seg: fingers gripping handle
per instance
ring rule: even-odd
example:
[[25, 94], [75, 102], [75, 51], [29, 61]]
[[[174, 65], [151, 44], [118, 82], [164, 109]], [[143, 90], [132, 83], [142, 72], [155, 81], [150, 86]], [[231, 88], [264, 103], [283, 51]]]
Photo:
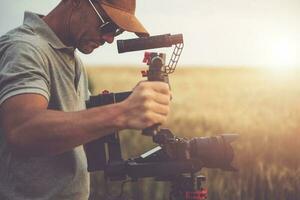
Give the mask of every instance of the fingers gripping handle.
[[[163, 69], [165, 66], [165, 54], [149, 53], [145, 53], [145, 57], [146, 55], [148, 58], [147, 64], [149, 65], [149, 69], [147, 73], [148, 81], [158, 81], [165, 82], [169, 84], [168, 76], [169, 75], [165, 73]], [[161, 124], [155, 124], [143, 130], [142, 133], [143, 135], [152, 136], [156, 135], [159, 132]]]

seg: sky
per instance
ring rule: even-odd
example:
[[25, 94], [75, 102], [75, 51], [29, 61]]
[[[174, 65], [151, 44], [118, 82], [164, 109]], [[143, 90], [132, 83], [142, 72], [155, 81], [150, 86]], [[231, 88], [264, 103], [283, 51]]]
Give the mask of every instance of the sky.
[[[182, 33], [184, 37], [184, 47], [182, 55], [179, 61], [179, 65], [208, 66], [236, 66], [241, 67], [245, 66], [256, 67], [300, 67], [300, 0], [175, 0], [171, 1], [165, 0], [137, 0], [136, 15], [150, 33], [152, 35], [164, 34], [168, 33], [175, 34]], [[0, 17], [0, 36], [9, 30], [22, 24], [23, 16], [25, 10], [36, 12], [42, 14], [46, 14], [58, 4], [59, 0], [44, 1], [36, 0], [27, 0], [9, 1], [1, 0]], [[112, 65], [124, 66], [137, 65], [142, 65], [143, 51], [131, 53], [118, 54], [117, 50], [116, 41], [111, 45], [106, 45], [98, 49], [89, 55], [80, 55], [85, 65], [99, 65], [103, 66]], [[168, 59], [171, 55], [173, 48], [164, 48], [151, 50], [155, 52], [166, 53]], [[127, 39], [137, 37], [132, 33], [126, 33], [115, 39]]]

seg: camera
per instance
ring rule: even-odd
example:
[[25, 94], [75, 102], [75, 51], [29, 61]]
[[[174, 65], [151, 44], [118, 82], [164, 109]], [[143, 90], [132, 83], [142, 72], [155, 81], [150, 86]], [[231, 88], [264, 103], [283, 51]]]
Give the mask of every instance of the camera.
[[[195, 175], [203, 168], [219, 168], [224, 170], [235, 171], [236, 169], [231, 165], [234, 155], [231, 143], [237, 138], [237, 134], [226, 134], [208, 137], [197, 137], [189, 139], [176, 137], [169, 129], [161, 128], [161, 124], [157, 124], [142, 130], [142, 134], [148, 136], [152, 136], [153, 142], [159, 145], [137, 157], [126, 160], [122, 159], [122, 154], [118, 132], [112, 133], [89, 143], [84, 146], [86, 152], [89, 172], [98, 171], [104, 171], [105, 178], [114, 181], [126, 181], [128, 177], [132, 180], [138, 180], [139, 178], [152, 177], [159, 181], [166, 181], [171, 182], [172, 186], [170, 193], [170, 200], [198, 200], [207, 199], [207, 190], [202, 187], [201, 183], [205, 181], [205, 177]], [[168, 75], [174, 72], [183, 48], [183, 38], [182, 34], [173, 35], [169, 34], [150, 37], [117, 41], [119, 53], [148, 49], [175, 46], [168, 65], [167, 66], [165, 61], [166, 57], [165, 53], [145, 52], [143, 61], [149, 66], [148, 71], [142, 71], [143, 77], [147, 77], [149, 81], [161, 81], [169, 84], [169, 79]], [[96, 96], [91, 96], [89, 101], [86, 104], [87, 108], [105, 105], [124, 101], [132, 92], [110, 93], [106, 91], [104, 93]], [[120, 196], [116, 198], [120, 200]]]

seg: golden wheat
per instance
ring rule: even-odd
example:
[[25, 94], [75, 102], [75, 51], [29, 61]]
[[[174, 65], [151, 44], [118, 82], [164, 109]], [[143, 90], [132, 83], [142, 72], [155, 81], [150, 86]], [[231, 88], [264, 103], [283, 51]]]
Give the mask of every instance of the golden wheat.
[[[209, 200], [295, 200], [300, 199], [300, 155], [298, 150], [300, 146], [300, 134], [298, 130], [300, 119], [300, 83], [296, 72], [284, 74], [273, 74], [268, 71], [255, 69], [205, 68], [191, 68], [183, 67], [170, 76], [173, 97], [170, 117], [166, 125], [178, 136], [187, 137], [197, 137], [207, 135], [213, 135], [225, 133], [237, 133], [241, 136], [234, 144], [236, 154], [234, 162], [240, 170], [236, 173], [226, 172], [214, 169], [205, 169], [201, 171], [208, 177], [206, 185], [209, 189]], [[90, 79], [90, 83], [93, 94], [99, 93], [106, 88], [113, 92], [127, 91], [132, 89], [138, 81], [142, 80], [138, 68], [123, 68], [114, 67], [110, 68], [89, 68], [88, 72]], [[126, 186], [126, 191], [136, 197], [140, 191], [144, 195], [138, 199], [165, 199], [168, 194], [168, 185], [146, 179], [141, 181], [138, 190], [134, 184]], [[136, 131], [125, 131], [121, 133], [123, 150], [126, 157], [136, 155], [153, 146], [151, 140], [142, 136]], [[105, 193], [101, 173], [96, 173], [93, 179], [93, 190], [94, 196], [101, 197]]]

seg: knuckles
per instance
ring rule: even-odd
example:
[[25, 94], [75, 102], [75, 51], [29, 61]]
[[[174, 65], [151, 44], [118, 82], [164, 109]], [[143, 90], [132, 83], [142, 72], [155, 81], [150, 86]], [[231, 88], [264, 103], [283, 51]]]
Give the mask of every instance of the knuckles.
[[148, 100], [153, 98], [152, 92], [151, 92], [147, 90], [143, 90], [145, 91], [141, 91], [139, 94], [139, 95], [142, 101], [143, 100], [144, 101], [148, 101]]
[[143, 127], [145, 128], [157, 123], [165, 123], [167, 120], [167, 116], [170, 110], [169, 106], [170, 100], [169, 93], [170, 95], [168, 84], [161, 82], [156, 82], [142, 81], [135, 87], [131, 96], [126, 100], [127, 104], [130, 108], [130, 113], [127, 112], [128, 122], [129, 120], [130, 127]]
[[148, 123], [153, 123], [153, 120], [152, 115], [150, 111], [146, 111], [148, 112], [145, 112], [143, 118], [143, 122]]
[[151, 110], [152, 108], [152, 104], [150, 100], [146, 100], [142, 105], [143, 111], [145, 111], [146, 112]]

